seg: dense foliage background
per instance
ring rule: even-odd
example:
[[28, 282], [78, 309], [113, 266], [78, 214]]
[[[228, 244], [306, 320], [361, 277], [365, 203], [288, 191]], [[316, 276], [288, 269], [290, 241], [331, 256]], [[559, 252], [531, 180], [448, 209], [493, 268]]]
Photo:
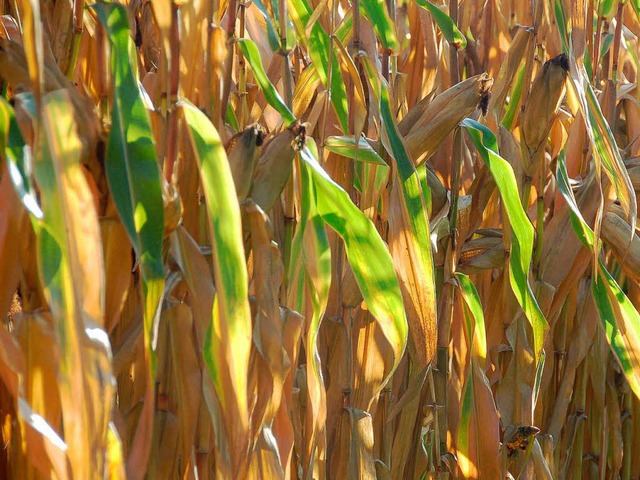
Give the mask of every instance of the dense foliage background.
[[0, 309], [6, 321], [0, 329], [0, 476], [8, 478], [302, 478], [306, 479], [513, 478], [640, 478], [640, 303], [640, 240], [636, 228], [640, 182], [639, 0], [448, 0], [278, 0], [163, 0], [87, 3], [83, 0], [3, 0], [0, 32]]

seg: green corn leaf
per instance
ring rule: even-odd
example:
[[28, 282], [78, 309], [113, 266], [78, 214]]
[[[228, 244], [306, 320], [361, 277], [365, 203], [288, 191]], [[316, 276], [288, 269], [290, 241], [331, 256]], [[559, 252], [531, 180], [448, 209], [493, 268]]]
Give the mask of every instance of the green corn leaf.
[[363, 0], [360, 4], [360, 10], [370, 21], [384, 49], [396, 52], [399, 47], [399, 44], [395, 30], [395, 26], [390, 17], [385, 0]]
[[640, 21], [640, 0], [630, 0], [630, 3], [637, 16], [639, 21]]
[[460, 125], [466, 130], [484, 161], [487, 165], [496, 183], [511, 226], [512, 232], [509, 276], [512, 289], [527, 318], [531, 323], [533, 329], [536, 360], [538, 362], [542, 351], [545, 335], [548, 325], [533, 293], [528, 278], [534, 242], [534, 230], [522, 207], [515, 177], [511, 165], [498, 154], [498, 148], [495, 136], [487, 127], [474, 120], [467, 118]]
[[566, 14], [562, 0], [555, 0], [554, 5], [554, 9], [556, 24], [559, 32], [560, 38], [562, 43], [563, 53], [569, 55], [569, 34], [567, 28]]
[[[630, 301], [614, 278], [607, 269], [603, 261], [598, 257], [597, 267], [592, 284], [592, 290], [607, 340], [633, 392], [640, 398], [640, 314]], [[569, 183], [569, 177], [566, 169], [565, 152], [562, 151], [558, 160], [556, 174], [559, 189], [570, 209], [571, 219], [574, 230], [585, 246], [596, 252], [595, 237], [594, 233], [582, 216]]]
[[277, 52], [281, 48], [280, 43], [280, 38], [276, 28], [274, 20], [271, 16], [269, 12], [261, 0], [256, 0], [253, 2], [259, 10], [263, 16], [265, 20], [267, 31], [267, 39], [270, 47], [273, 52]]
[[618, 5], [619, 0], [599, 0], [597, 12], [599, 17], [606, 18], [609, 22], [616, 13]]
[[[307, 171], [314, 188], [316, 196], [315, 200], [317, 211], [322, 218], [344, 241], [347, 258], [352, 268], [356, 280], [369, 310], [378, 322], [382, 331], [392, 347], [394, 354], [394, 365], [391, 371], [387, 372], [383, 384], [388, 380], [400, 361], [406, 344], [407, 334], [407, 322], [403, 307], [402, 298], [390, 254], [372, 222], [354, 205], [349, 196], [338, 184], [333, 181], [321, 167], [311, 149], [307, 148], [300, 153], [302, 169]], [[373, 257], [377, 262], [370, 262]]]
[[427, 213], [430, 202], [430, 193], [427, 185], [422, 183], [398, 129], [397, 123], [392, 109], [388, 86], [368, 57], [362, 57], [362, 63], [378, 105], [381, 117], [382, 131], [382, 144], [395, 163], [397, 183], [401, 197], [398, 205], [391, 204], [399, 210], [392, 229], [397, 232], [405, 231], [402, 241], [406, 243], [410, 261], [409, 271], [398, 272], [405, 290], [405, 301], [410, 298], [415, 317], [411, 319], [412, 335], [421, 355], [429, 356], [435, 353], [435, 338], [436, 322], [436, 294], [433, 257], [431, 247], [429, 225]]
[[[325, 223], [320, 214], [316, 203], [317, 193], [310, 169], [304, 167], [302, 159], [299, 163], [300, 176], [301, 217], [292, 242], [288, 276], [289, 292], [288, 302], [290, 307], [310, 318], [305, 329], [305, 348], [308, 353], [307, 370], [307, 388], [309, 415], [315, 423], [315, 432], [320, 431], [326, 419], [322, 405], [325, 401], [325, 392], [320, 360], [317, 344], [321, 324], [328, 302], [331, 279], [331, 253], [325, 227]], [[315, 438], [308, 438], [304, 446], [304, 456], [309, 461], [302, 466], [306, 472], [311, 469], [314, 452]], [[309, 299], [310, 306], [305, 302]]]
[[[41, 219], [32, 218], [37, 241], [38, 266], [44, 294], [52, 314], [60, 356], [57, 367], [62, 416], [69, 461], [74, 477], [87, 478], [91, 475], [91, 461], [96, 459], [93, 447], [107, 437], [107, 425], [102, 422], [111, 415], [111, 398], [114, 393], [110, 362], [111, 350], [107, 334], [98, 326], [103, 319], [103, 306], [101, 296], [104, 288], [103, 269], [98, 218], [91, 193], [80, 164], [82, 144], [78, 135], [69, 94], [66, 90], [58, 90], [44, 96], [42, 100], [40, 131], [37, 146], [34, 153], [34, 177], [38, 187], [43, 210]], [[89, 369], [105, 380], [101, 382], [89, 381], [85, 369]], [[102, 398], [106, 402], [92, 405], [91, 398]]]
[[[113, 3], [100, 3], [92, 6], [106, 30], [111, 48], [111, 64], [114, 88], [111, 131], [107, 140], [105, 167], [108, 182], [117, 210], [139, 260], [142, 274], [145, 299], [144, 320], [147, 348], [155, 344], [154, 327], [159, 312], [164, 285], [164, 269], [162, 257], [162, 248], [164, 225], [164, 211], [158, 162], [149, 117], [143, 101], [136, 75], [136, 68], [132, 63], [130, 52], [135, 51], [129, 28], [129, 17], [124, 6]], [[155, 358], [151, 354], [151, 375], [155, 375]]]
[[571, 70], [571, 85], [579, 101], [585, 123], [587, 133], [594, 152], [594, 159], [596, 163], [596, 172], [603, 170], [614, 187], [619, 201], [624, 211], [627, 215], [627, 221], [631, 227], [631, 231], [635, 230], [636, 221], [638, 213], [636, 195], [627, 170], [623, 162], [613, 134], [607, 121], [604, 117], [596, 95], [588, 79], [584, 66], [578, 64], [574, 58], [570, 56]]
[[15, 190], [26, 209], [37, 219], [41, 219], [43, 215], [31, 177], [31, 172], [33, 168], [31, 150], [25, 143], [15, 118], [14, 110], [5, 98], [0, 97], [0, 150], [4, 155], [7, 161], [8, 173]]
[[[332, 102], [343, 132], [348, 132], [348, 100], [345, 83], [342, 77], [337, 55], [333, 55], [331, 65], [329, 61], [329, 51], [333, 47], [329, 36], [319, 22], [314, 22], [307, 37], [307, 30], [313, 11], [306, 0], [288, 0], [289, 12], [298, 33], [299, 38], [304, 40], [313, 65], [316, 69], [322, 83], [330, 89]], [[331, 75], [328, 74], [331, 67]]]
[[436, 23], [442, 32], [449, 44], [459, 49], [463, 49], [466, 48], [467, 42], [466, 38], [458, 28], [449, 15], [448, 15], [437, 6], [428, 0], [416, 0], [416, 3], [421, 7], [429, 12], [433, 17]]
[[249, 39], [244, 38], [237, 41], [245, 58], [253, 70], [254, 76], [264, 95], [267, 101], [282, 117], [286, 126], [292, 124], [295, 120], [294, 116], [282, 99], [275, 88], [269, 80], [263, 66], [258, 49], [254, 42]]
[[350, 136], [329, 136], [325, 144], [325, 148], [332, 152], [354, 160], [380, 165], [387, 166], [385, 162], [364, 138], [360, 138], [357, 143], [355, 138]]
[[216, 292], [212, 315], [212, 323], [207, 332], [204, 355], [208, 370], [219, 396], [231, 444], [237, 453], [244, 451], [249, 425], [247, 398], [247, 383], [249, 359], [252, 337], [251, 314], [248, 299], [248, 277], [243, 244], [241, 214], [227, 157], [218, 132], [205, 114], [185, 99], [181, 99], [180, 103], [193, 149], [200, 169], [200, 174], [208, 215], [208, 223], [213, 251], [213, 264]]
[[482, 365], [486, 358], [487, 347], [484, 316], [482, 306], [479, 295], [475, 286], [467, 276], [461, 273], [456, 273], [455, 276], [458, 282], [461, 293], [466, 305], [468, 312], [465, 309], [465, 318], [469, 341], [476, 344], [475, 349]]

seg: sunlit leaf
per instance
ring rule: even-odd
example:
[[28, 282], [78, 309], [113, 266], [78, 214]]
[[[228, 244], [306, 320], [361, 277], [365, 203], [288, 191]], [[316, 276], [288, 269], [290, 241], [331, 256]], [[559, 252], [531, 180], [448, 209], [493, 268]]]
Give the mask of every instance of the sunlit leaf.
[[438, 26], [441, 30], [449, 43], [456, 48], [462, 49], [466, 48], [467, 42], [466, 38], [460, 31], [449, 15], [448, 15], [437, 6], [428, 0], [416, 0], [416, 3], [421, 7], [430, 12]]
[[331, 136], [326, 140], [325, 148], [330, 151], [343, 156], [359, 161], [382, 165], [386, 166], [386, 163], [363, 137], [356, 141], [353, 137], [339, 136]]
[[545, 334], [548, 325], [534, 295], [528, 280], [534, 240], [534, 230], [522, 207], [515, 177], [511, 165], [499, 155], [495, 136], [487, 127], [467, 117], [460, 125], [466, 130], [479, 152], [481, 157], [490, 170], [498, 188], [512, 231], [509, 275], [512, 289], [519, 303], [533, 327], [535, 355], [537, 361], [542, 351]]
[[287, 126], [294, 122], [295, 118], [293, 114], [286, 105], [274, 87], [270, 82], [263, 67], [259, 52], [254, 42], [249, 39], [239, 39], [238, 43], [244, 55], [252, 69], [255, 77], [269, 104], [281, 114]]
[[248, 282], [243, 243], [240, 212], [233, 181], [226, 154], [216, 129], [206, 115], [184, 98], [181, 105], [192, 146], [198, 162], [208, 214], [208, 224], [212, 242], [214, 275], [217, 292], [212, 314], [213, 322], [207, 333], [204, 350], [204, 354], [209, 373], [220, 398], [227, 425], [234, 468], [239, 472], [247, 448], [248, 436], [247, 376], [251, 341], [251, 316], [248, 300]]
[[[602, 260], [598, 257], [598, 264], [596, 270], [596, 277], [592, 282], [593, 293], [600, 316], [607, 340], [633, 392], [640, 398], [640, 315], [608, 270]], [[569, 184], [569, 179], [566, 167], [564, 151], [559, 158], [556, 174], [559, 189], [571, 210], [571, 219], [574, 230], [582, 242], [592, 250], [596, 252], [595, 236], [593, 231], [583, 218]]]
[[387, 6], [384, 0], [362, 0], [360, 3], [360, 8], [362, 12], [370, 21], [383, 47], [387, 50], [396, 51], [399, 47], [399, 43], [395, 31], [395, 27], [390, 18]]

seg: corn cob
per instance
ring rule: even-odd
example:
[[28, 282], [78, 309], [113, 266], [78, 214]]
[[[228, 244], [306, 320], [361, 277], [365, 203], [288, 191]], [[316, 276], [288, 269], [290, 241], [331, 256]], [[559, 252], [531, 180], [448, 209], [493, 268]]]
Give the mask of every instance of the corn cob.
[[291, 174], [293, 160], [296, 152], [303, 147], [305, 139], [305, 127], [299, 124], [294, 124], [277, 135], [266, 145], [256, 167], [251, 189], [250, 196], [265, 212], [271, 209], [282, 192]]
[[[487, 107], [491, 88], [494, 80], [484, 73], [470, 78], [452, 87], [438, 95], [429, 103], [420, 117], [413, 125], [405, 136], [405, 140], [408, 150], [414, 161], [416, 166], [420, 165], [430, 157], [451, 132], [455, 129], [459, 122], [479, 108], [485, 111]], [[420, 102], [417, 107], [424, 108]], [[409, 112], [410, 118], [416, 118]]]
[[258, 124], [254, 124], [232, 137], [226, 147], [227, 155], [237, 195], [240, 201], [246, 197], [251, 187], [251, 183], [256, 165], [258, 153], [257, 147], [261, 146], [264, 140], [265, 132], [263, 128]]
[[[545, 145], [551, 127], [556, 116], [561, 102], [565, 93], [565, 83], [569, 66], [568, 58], [564, 53], [546, 62], [538, 73], [534, 81], [524, 109], [522, 124], [523, 139], [531, 158], [539, 149]], [[530, 176], [534, 168], [530, 161], [524, 165], [527, 172]]]

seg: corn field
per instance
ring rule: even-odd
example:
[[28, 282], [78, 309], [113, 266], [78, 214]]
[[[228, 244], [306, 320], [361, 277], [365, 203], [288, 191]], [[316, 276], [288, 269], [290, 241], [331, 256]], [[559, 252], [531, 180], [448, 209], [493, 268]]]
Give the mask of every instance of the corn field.
[[533, 479], [640, 479], [640, 239], [637, 228], [640, 173], [640, 0], [130, 0], [92, 3], [84, 0], [2, 0], [0, 41], [0, 309], [5, 323], [0, 328], [0, 477], [10, 479]]

